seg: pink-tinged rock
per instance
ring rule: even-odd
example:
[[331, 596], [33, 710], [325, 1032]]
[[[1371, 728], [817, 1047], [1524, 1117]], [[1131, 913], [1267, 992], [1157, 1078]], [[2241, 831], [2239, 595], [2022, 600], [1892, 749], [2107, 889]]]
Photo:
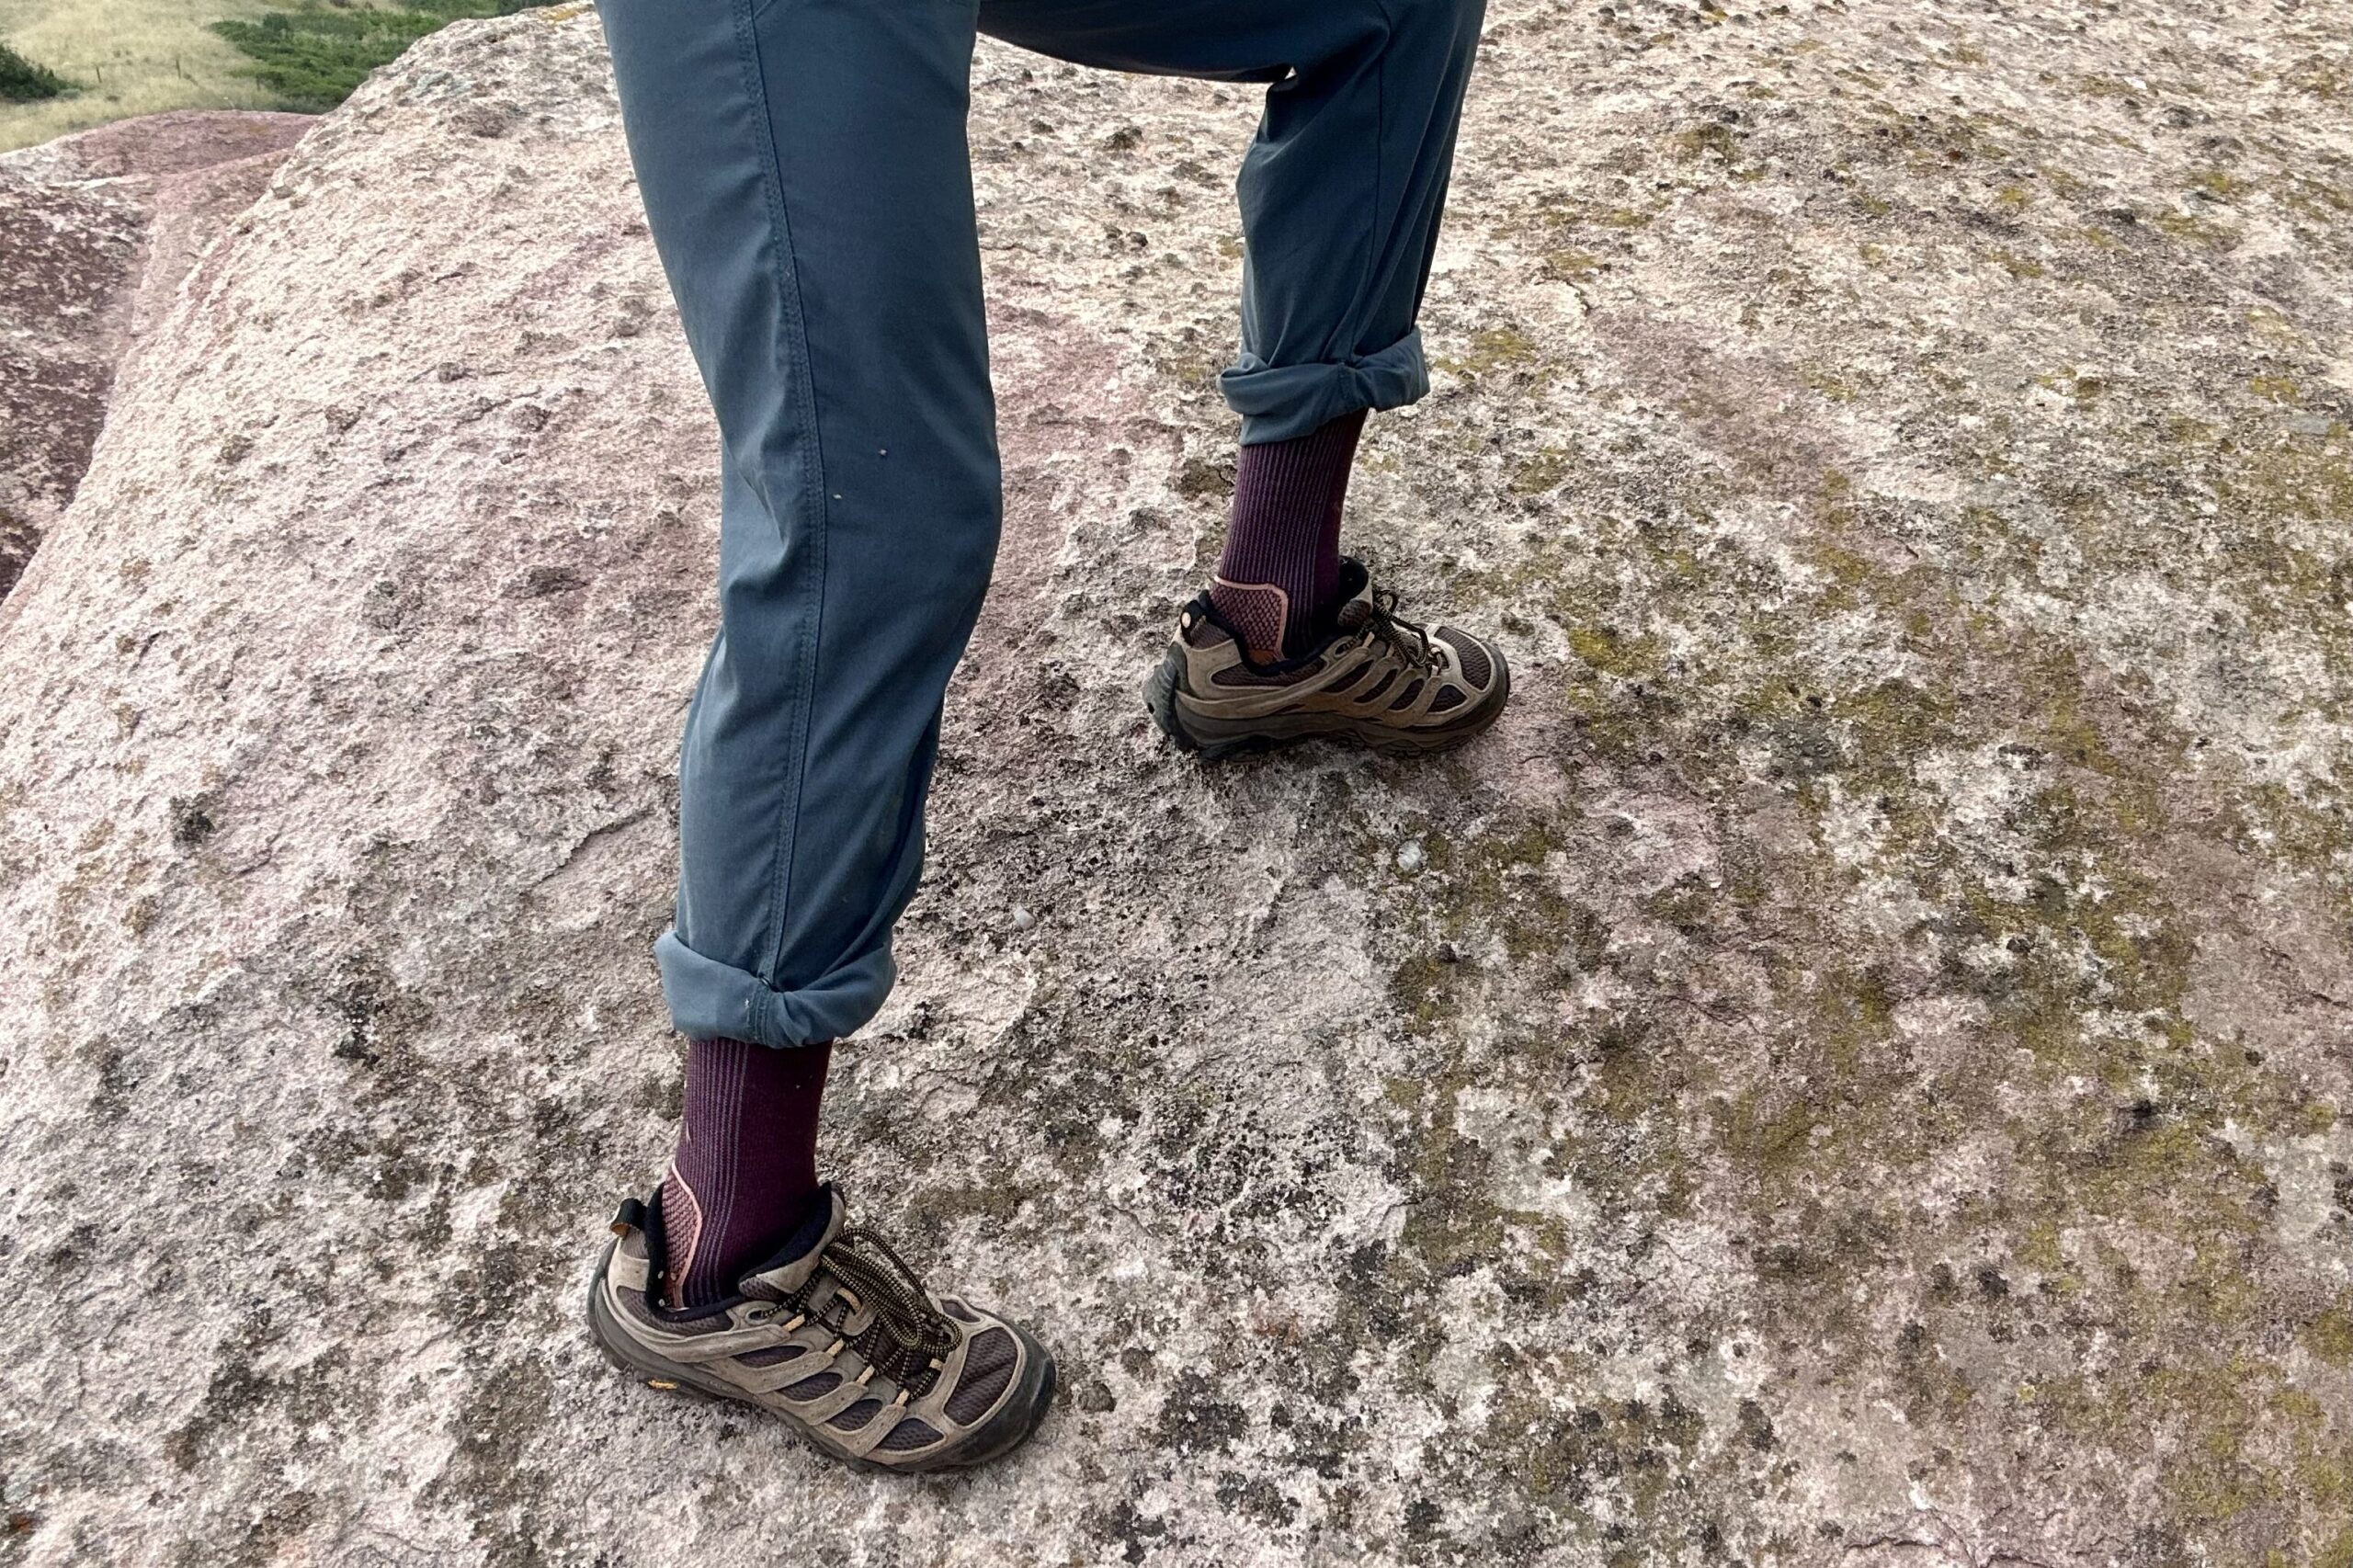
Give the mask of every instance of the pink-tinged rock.
[[292, 114], [178, 111], [131, 119], [0, 156], [0, 597], [6, 597], [44, 530], [70, 499], [97, 437], [118, 363], [161, 313], [198, 252], [224, 222], [253, 200], [313, 117]]

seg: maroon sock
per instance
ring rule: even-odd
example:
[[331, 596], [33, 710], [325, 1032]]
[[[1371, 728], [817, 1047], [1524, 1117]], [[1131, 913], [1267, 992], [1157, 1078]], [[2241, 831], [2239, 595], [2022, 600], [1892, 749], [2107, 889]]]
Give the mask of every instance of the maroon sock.
[[1340, 568], [1339, 540], [1344, 498], [1366, 411], [1359, 409], [1290, 440], [1245, 446], [1241, 449], [1229, 530], [1211, 590], [1211, 602], [1260, 660], [1300, 655], [1320, 618], [1336, 597]]
[[697, 1307], [733, 1293], [741, 1272], [761, 1262], [788, 1239], [816, 1187], [815, 1144], [821, 1102], [832, 1042], [782, 1049], [730, 1040], [688, 1040], [681, 1139], [661, 1190], [668, 1302], [674, 1307]]

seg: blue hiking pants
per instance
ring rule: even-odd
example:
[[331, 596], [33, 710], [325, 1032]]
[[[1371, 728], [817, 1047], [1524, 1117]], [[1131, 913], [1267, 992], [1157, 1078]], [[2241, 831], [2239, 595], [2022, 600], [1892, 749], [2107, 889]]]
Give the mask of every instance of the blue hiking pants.
[[965, 125], [975, 32], [1093, 67], [1267, 84], [1264, 115], [1237, 180], [1245, 249], [1240, 355], [1220, 380], [1247, 444], [1293, 437], [1355, 409], [1397, 407], [1427, 391], [1415, 320], [1433, 250], [1483, 0], [599, 0], [633, 162], [654, 237], [722, 432], [721, 623], [688, 719], [681, 777], [682, 877], [674, 926], [656, 947], [673, 1024], [683, 1033], [790, 1046], [841, 1037], [874, 1016], [892, 982], [892, 928], [915, 888], [944, 687], [975, 622], [1000, 534], [1000, 475]]

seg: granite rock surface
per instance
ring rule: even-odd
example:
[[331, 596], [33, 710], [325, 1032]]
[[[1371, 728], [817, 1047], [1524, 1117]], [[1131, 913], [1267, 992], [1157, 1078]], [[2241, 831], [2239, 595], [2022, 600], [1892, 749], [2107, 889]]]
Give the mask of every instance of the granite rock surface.
[[1477, 745], [1419, 766], [1314, 750], [1204, 770], [1158, 741], [1132, 693], [1218, 543], [1234, 428], [1211, 383], [1233, 346], [1232, 173], [1256, 109], [1240, 88], [1098, 74], [984, 43], [972, 125], [1009, 493], [1001, 571], [948, 712], [928, 883], [904, 924], [901, 991], [836, 1058], [827, 1164], [930, 1271], [1033, 1321], [1062, 1355], [1068, 1401], [1014, 1463], [936, 1485], [835, 1473], [763, 1421], [672, 1404], [608, 1373], [582, 1338], [577, 1301], [611, 1200], [651, 1178], [673, 1132], [679, 1077], [648, 952], [670, 897], [676, 733], [712, 614], [717, 443], [637, 208], [595, 18], [574, 7], [450, 27], [325, 117], [196, 267], [124, 377], [82, 490], [0, 616], [0, 1562], [445, 1564], [2204, 1564], [2353, 1562], [2353, 5], [1809, 0], [1756, 8], [1495, 0], [1424, 328], [1439, 366], [1427, 401], [1370, 426], [1351, 533], [1411, 605], [1498, 631], [1516, 664], [1514, 710]]
[[0, 597], [5, 597], [48, 527], [70, 500], [100, 428], [117, 366], [142, 333], [158, 319], [194, 257], [220, 226], [250, 202], [312, 117], [295, 114], [177, 111], [136, 118], [0, 156]]

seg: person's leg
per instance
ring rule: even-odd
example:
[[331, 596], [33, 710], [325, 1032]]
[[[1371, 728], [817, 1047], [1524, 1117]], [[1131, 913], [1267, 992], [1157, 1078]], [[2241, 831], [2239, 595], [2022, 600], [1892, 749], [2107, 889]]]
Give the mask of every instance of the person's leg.
[[1414, 402], [1428, 390], [1421, 341], [1415, 325], [1437, 240], [1461, 110], [1480, 31], [1483, 0], [1391, 0], [1375, 7], [1385, 28], [1376, 50], [1359, 41], [1345, 21], [1333, 17], [1328, 57], [1295, 62], [1299, 74], [1268, 90], [1267, 114], [1244, 164], [1238, 188], [1245, 237], [1241, 358], [1220, 380], [1229, 403], [1245, 416], [1233, 504], [1211, 601], [1241, 630], [1259, 662], [1299, 657], [1330, 627], [1340, 604], [1340, 536], [1344, 498], [1365, 411]]
[[672, 1236], [688, 1301], [732, 1290], [734, 1269], [776, 1238], [807, 1196], [823, 1062], [747, 1064], [744, 1046], [801, 1051], [851, 1031], [877, 1010], [892, 979], [890, 932], [915, 884], [942, 691], [982, 603], [999, 530], [999, 475], [964, 125], [974, 12], [956, 0], [604, 0], [601, 8], [644, 208], [721, 427], [722, 479], [720, 625], [688, 722], [681, 771], [682, 873], [674, 926], [656, 949], [673, 1023], [690, 1039], [688, 1125]]
[[983, 599], [998, 534], [999, 481], [964, 123], [974, 16], [970, 0], [600, 0], [640, 191], [722, 434], [721, 624], [688, 721], [681, 781], [682, 878], [674, 928], [657, 945], [671, 1019], [689, 1039], [685, 1139], [663, 1187], [620, 1205], [589, 1294], [589, 1330], [605, 1355], [656, 1391], [741, 1401], [791, 1421], [821, 1450], [870, 1466], [910, 1471], [978, 1463], [1021, 1441], [1051, 1403], [1054, 1363], [1031, 1335], [958, 1297], [934, 1298], [889, 1248], [849, 1222], [839, 1193], [810, 1186], [826, 1042], [867, 1021], [891, 984], [891, 928], [915, 886], [942, 692]]
[[1144, 689], [1154, 717], [1180, 746], [1210, 755], [1296, 738], [1336, 735], [1394, 750], [1425, 751], [1459, 744], [1491, 725], [1509, 695], [1501, 650], [1454, 628], [1423, 629], [1395, 619], [1361, 569], [1342, 563], [1337, 540], [1347, 479], [1364, 411], [1397, 407], [1425, 395], [1428, 378], [1415, 322], [1434, 255], [1463, 97], [1477, 50], [1483, 0], [1173, 0], [1143, 6], [1115, 0], [982, 0], [981, 29], [1044, 53], [1109, 68], [1268, 84], [1264, 115], [1237, 181], [1245, 241], [1240, 353], [1220, 385], [1242, 420], [1236, 496], [1226, 547], [1210, 590], [1184, 612], [1177, 639]]
[[1338, 608], [1338, 518], [1362, 411], [1409, 403], [1428, 389], [1421, 342], [1414, 329], [1439, 226], [1459, 119], [1483, 17], [1482, 0], [1188, 0], [1139, 6], [1105, 0], [982, 0], [981, 30], [1052, 55], [1118, 69], [1270, 83], [1262, 120], [1237, 182], [1245, 240], [1241, 353], [1220, 384], [1244, 423], [1233, 514], [1211, 598], [1261, 655], [1296, 656]]
[[724, 467], [720, 627], [688, 720], [681, 777], [682, 879], [676, 924], [658, 949], [673, 1017], [684, 1033], [791, 1047], [847, 1034], [877, 1010], [891, 983], [890, 929], [917, 881], [921, 819], [943, 688], [978, 613], [999, 534], [1000, 483], [965, 131], [973, 11], [954, 0], [605, 0], [602, 7], [644, 205], [720, 423]]

